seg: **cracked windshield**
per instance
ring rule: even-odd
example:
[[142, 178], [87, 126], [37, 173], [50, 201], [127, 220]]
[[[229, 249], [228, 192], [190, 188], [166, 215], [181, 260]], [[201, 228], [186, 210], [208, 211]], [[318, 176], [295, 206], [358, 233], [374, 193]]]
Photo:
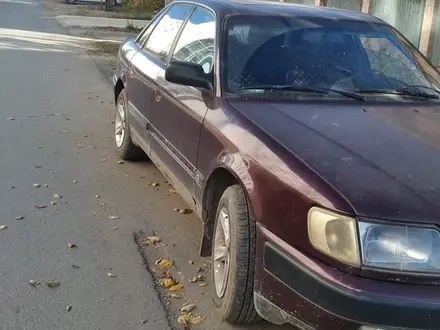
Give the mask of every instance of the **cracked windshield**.
[[220, 330], [440, 330], [440, 71], [440, 0], [0, 0], [0, 330], [150, 330], [187, 329]]

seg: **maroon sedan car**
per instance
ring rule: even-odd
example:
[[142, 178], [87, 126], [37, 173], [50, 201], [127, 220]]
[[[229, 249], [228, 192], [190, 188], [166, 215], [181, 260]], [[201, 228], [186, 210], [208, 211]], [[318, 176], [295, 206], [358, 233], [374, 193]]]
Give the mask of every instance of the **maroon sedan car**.
[[289, 323], [303, 329], [369, 330], [380, 329], [440, 329], [440, 75], [427, 59], [396, 30], [379, 19], [363, 14], [326, 8], [246, 1], [193, 0], [173, 2], [159, 13], [135, 40], [128, 40], [119, 50], [117, 73], [114, 78], [116, 110], [115, 129], [116, 150], [123, 159], [133, 159], [146, 153], [175, 187], [204, 223], [204, 235], [201, 250], [202, 256], [213, 256], [213, 297], [221, 317], [233, 323], [251, 323], [263, 318], [276, 324]]

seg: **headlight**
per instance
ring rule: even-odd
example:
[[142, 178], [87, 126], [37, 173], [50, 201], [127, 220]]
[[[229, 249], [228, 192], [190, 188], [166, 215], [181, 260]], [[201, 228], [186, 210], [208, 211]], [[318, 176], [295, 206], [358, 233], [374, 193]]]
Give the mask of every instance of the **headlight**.
[[[426, 228], [413, 226], [378, 223], [373, 223], [362, 221], [357, 222], [354, 218], [323, 209], [313, 207], [308, 213], [308, 233], [311, 244], [318, 250], [327, 255], [344, 263], [356, 266], [364, 265], [379, 268], [410, 272], [440, 272], [440, 232], [433, 228]], [[359, 249], [358, 236], [360, 240], [360, 247]]]
[[358, 244], [356, 219], [341, 215], [337, 213], [314, 207], [309, 211], [308, 218], [308, 231], [310, 242], [315, 248], [329, 256], [345, 263], [357, 266], [360, 266], [360, 260]]
[[361, 222], [359, 222], [359, 226], [363, 264], [369, 266], [396, 270], [401, 271], [436, 272], [440, 272], [440, 257], [438, 251], [440, 251], [440, 234], [436, 229], [401, 225], [395, 225]]

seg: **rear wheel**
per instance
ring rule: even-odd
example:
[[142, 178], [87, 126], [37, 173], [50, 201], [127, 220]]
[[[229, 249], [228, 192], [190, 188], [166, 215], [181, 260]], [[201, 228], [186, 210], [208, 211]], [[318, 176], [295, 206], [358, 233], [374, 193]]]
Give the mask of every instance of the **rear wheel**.
[[127, 100], [125, 90], [122, 90], [119, 95], [116, 105], [115, 121], [115, 138], [116, 150], [119, 157], [125, 160], [134, 160], [140, 158], [144, 155], [143, 151], [132, 142], [130, 127], [128, 120]]
[[255, 221], [249, 211], [248, 202], [243, 190], [240, 185], [234, 185], [227, 188], [220, 199], [217, 210], [212, 245], [212, 273], [214, 285], [214, 301], [218, 312], [223, 319], [233, 323], [251, 323], [261, 320], [254, 307], [253, 293], [255, 266], [255, 249], [256, 245], [255, 228]]

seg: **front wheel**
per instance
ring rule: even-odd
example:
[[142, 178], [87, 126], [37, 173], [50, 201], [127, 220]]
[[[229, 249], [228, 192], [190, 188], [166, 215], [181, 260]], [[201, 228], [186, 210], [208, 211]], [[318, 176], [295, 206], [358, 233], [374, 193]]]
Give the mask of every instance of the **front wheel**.
[[133, 143], [130, 130], [130, 126], [128, 122], [128, 118], [127, 99], [126, 95], [125, 90], [122, 90], [119, 95], [116, 105], [115, 122], [114, 120], [116, 150], [119, 157], [125, 160], [132, 160], [139, 159], [144, 154], [142, 150]]
[[255, 221], [250, 213], [247, 199], [240, 185], [232, 185], [225, 190], [218, 204], [214, 229], [214, 237], [212, 243], [212, 268], [214, 301], [218, 312], [223, 319], [230, 322], [239, 324], [252, 323], [261, 320], [254, 307], [253, 294], [255, 267], [255, 250], [256, 246]]

